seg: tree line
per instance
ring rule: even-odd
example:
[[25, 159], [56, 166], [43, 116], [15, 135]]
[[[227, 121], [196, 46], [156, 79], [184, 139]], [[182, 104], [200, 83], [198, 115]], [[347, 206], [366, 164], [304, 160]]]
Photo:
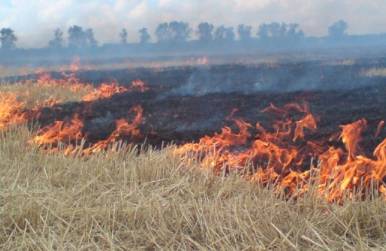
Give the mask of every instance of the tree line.
[[[257, 32], [253, 33], [253, 27], [249, 25], [241, 24], [236, 27], [228, 27], [223, 25], [216, 27], [212, 24], [207, 22], [202, 22], [193, 30], [188, 22], [175, 21], [161, 23], [157, 27], [152, 35], [147, 28], [142, 28], [138, 30], [139, 44], [144, 45], [153, 42], [160, 44], [182, 44], [191, 41], [195, 33], [197, 43], [208, 44], [213, 42], [220, 43], [228, 43], [238, 41], [248, 43], [258, 40], [263, 42], [266, 41], [298, 41], [304, 38], [305, 34], [298, 24], [294, 23], [281, 23], [275, 22], [262, 24], [258, 27]], [[55, 30], [52, 38], [48, 43], [47, 47], [56, 49], [61, 48], [94, 48], [100, 46], [94, 35], [94, 30], [91, 28], [84, 28], [75, 24], [67, 30], [67, 43], [65, 38], [64, 31], [60, 29]], [[2, 28], [0, 31], [0, 38], [1, 48], [5, 50], [16, 49], [17, 36], [12, 28]], [[347, 35], [348, 24], [344, 21], [340, 20], [328, 27], [328, 37], [332, 39], [338, 39]], [[120, 44], [125, 45], [129, 43], [128, 33], [126, 29], [122, 29], [119, 34]]]

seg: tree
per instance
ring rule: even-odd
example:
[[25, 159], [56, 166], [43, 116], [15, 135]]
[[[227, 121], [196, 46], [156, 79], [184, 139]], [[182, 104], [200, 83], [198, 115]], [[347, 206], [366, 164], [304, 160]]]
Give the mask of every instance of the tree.
[[126, 45], [128, 41], [127, 38], [128, 40], [128, 34], [126, 29], [122, 29], [119, 35], [120, 36], [120, 40], [121, 44]]
[[233, 27], [229, 27], [221, 26], [215, 30], [215, 32], [214, 36], [216, 41], [229, 42], [234, 41], [235, 39], [235, 35]]
[[156, 30], [155, 34], [159, 43], [177, 43], [186, 42], [189, 38], [191, 33], [191, 29], [189, 28], [189, 24], [187, 23], [177, 21], [173, 21], [169, 23], [163, 23], [159, 24]]
[[209, 42], [213, 40], [213, 34], [214, 26], [211, 24], [207, 22], [206, 22], [198, 24], [198, 28], [197, 32], [199, 39], [199, 41], [204, 42]]
[[82, 27], [75, 25], [71, 27], [70, 27], [68, 31], [68, 43], [69, 47], [78, 48], [83, 48], [87, 46], [87, 39], [84, 31]]
[[242, 41], [250, 41], [252, 37], [251, 32], [252, 34], [252, 27], [247, 25], [241, 24], [238, 27], [238, 31], [239, 39]]
[[269, 28], [270, 27], [266, 24], [261, 24], [259, 27], [257, 34], [257, 36], [261, 39], [259, 40], [263, 40], [263, 41], [268, 39], [270, 35]]
[[348, 24], [343, 20], [340, 20], [329, 26], [328, 31], [329, 37], [334, 38], [341, 38], [347, 35], [346, 32], [348, 28]]
[[176, 21], [173, 21], [169, 23], [169, 28], [172, 35], [172, 41], [177, 42], [185, 42], [190, 38], [191, 30], [188, 23]]
[[95, 38], [93, 29], [90, 28], [85, 31], [86, 41], [86, 43], [88, 47], [97, 47], [98, 45], [98, 43], [96, 39]]
[[139, 40], [140, 44], [145, 44], [149, 42], [151, 38], [151, 37], [147, 29], [148, 28], [143, 28], [138, 31], [139, 33]]
[[70, 27], [68, 31], [69, 36], [68, 41], [69, 47], [76, 48], [97, 47], [98, 43], [94, 36], [93, 28], [92, 30], [91, 28], [84, 30], [82, 27], [75, 25], [71, 27]]
[[170, 37], [168, 23], [162, 23], [158, 25], [156, 29], [155, 34], [159, 43], [164, 43], [169, 41], [170, 39]]
[[285, 33], [284, 31], [286, 30], [286, 24], [282, 23], [282, 24], [275, 22], [272, 23], [268, 25], [270, 32], [271, 39], [272, 38], [276, 39], [280, 38], [283, 38]]
[[274, 23], [266, 24], [261, 24], [259, 27], [258, 33], [257, 34], [262, 41], [270, 40], [285, 41], [285, 40], [289, 41], [298, 40], [304, 37], [304, 32], [301, 30], [299, 25], [295, 23], [289, 23], [291, 24], [272, 22]]
[[300, 28], [299, 24], [293, 23], [292, 23], [288, 25], [287, 36], [291, 38], [303, 38], [305, 36], [303, 31]]
[[4, 28], [0, 30], [0, 34], [1, 48], [4, 49], [12, 49], [16, 47], [16, 44], [17, 38], [15, 35], [13, 30], [9, 28]]
[[59, 28], [54, 31], [54, 37], [53, 39], [49, 41], [49, 47], [52, 48], [60, 48], [64, 47], [63, 31]]

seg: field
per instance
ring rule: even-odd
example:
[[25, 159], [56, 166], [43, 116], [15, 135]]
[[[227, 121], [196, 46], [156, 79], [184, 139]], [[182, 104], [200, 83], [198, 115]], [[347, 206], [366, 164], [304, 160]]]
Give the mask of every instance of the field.
[[[365, 60], [358, 62], [323, 63], [312, 62], [250, 66], [234, 65], [103, 71], [72, 72], [34, 75], [18, 78], [19, 83], [1, 84], [0, 134], [0, 247], [5, 250], [97, 249], [134, 250], [182, 249], [219, 250], [382, 250], [386, 245], [386, 192], [385, 187], [386, 151], [384, 121], [386, 117], [386, 91], [381, 61]], [[324, 154], [331, 150], [340, 155], [324, 184], [322, 172], [326, 169], [322, 156], [332, 161], [332, 157]], [[280, 156], [264, 149], [257, 153], [248, 147], [269, 139], [269, 145], [279, 146]], [[338, 136], [341, 130], [350, 134]], [[294, 129], [289, 136], [284, 132]], [[259, 121], [261, 126], [252, 127]], [[289, 87], [286, 82], [295, 83]]]

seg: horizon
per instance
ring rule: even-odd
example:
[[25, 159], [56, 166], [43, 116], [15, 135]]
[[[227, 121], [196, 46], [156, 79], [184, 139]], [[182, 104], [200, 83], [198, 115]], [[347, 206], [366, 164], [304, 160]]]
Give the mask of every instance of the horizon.
[[[381, 33], [386, 32], [386, 18], [382, 13], [386, 12], [386, 2], [379, 0], [370, 1], [360, 0], [354, 2], [346, 0], [333, 0], [325, 1], [319, 0], [311, 2], [304, 0], [287, 1], [281, 0], [265, 0], [253, 2], [242, 0], [223, 3], [217, 0], [204, 1], [148, 0], [143, 1], [139, 0], [126, 1], [122, 0], [98, 0], [92, 1], [88, 0], [80, 2], [73, 0], [60, 0], [56, 1], [42, 0], [31, 1], [23, 0], [3, 0], [0, 6], [0, 28], [10, 27], [14, 30], [18, 38], [17, 46], [24, 48], [44, 47], [53, 36], [53, 31], [57, 28], [63, 29], [67, 38], [67, 30], [70, 26], [77, 25], [94, 30], [96, 39], [102, 44], [119, 41], [119, 33], [124, 27], [128, 32], [128, 39], [130, 43], [138, 41], [137, 30], [145, 26], [152, 35], [156, 27], [160, 23], [175, 20], [186, 22], [195, 30], [198, 23], [207, 21], [215, 25], [236, 26], [241, 23], [253, 26], [253, 33], [255, 37], [258, 26], [263, 23], [279, 22], [298, 23], [307, 36], [326, 36], [329, 25], [341, 19], [345, 20], [349, 24], [348, 33], [355, 35]], [[213, 13], [214, 7], [218, 12]]]

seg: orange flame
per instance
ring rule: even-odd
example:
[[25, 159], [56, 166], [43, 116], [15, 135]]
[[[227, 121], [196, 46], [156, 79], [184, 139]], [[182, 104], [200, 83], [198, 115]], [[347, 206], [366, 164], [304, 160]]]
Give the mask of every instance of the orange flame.
[[130, 90], [133, 91], [145, 92], [149, 90], [149, 87], [141, 80], [134, 80], [131, 85]]
[[60, 121], [55, 121], [52, 125], [44, 127], [38, 131], [37, 136], [34, 137], [32, 141], [35, 144], [39, 146], [48, 145], [57, 147], [59, 143], [71, 143], [78, 140], [82, 139], [84, 135], [83, 136], [82, 130], [84, 126], [82, 120], [76, 114], [70, 122]]
[[100, 87], [96, 89], [92, 92], [86, 95], [81, 99], [86, 102], [93, 101], [100, 99], [105, 99], [111, 97], [116, 94], [121, 93], [127, 92], [128, 90], [127, 88], [120, 86], [118, 86], [116, 82], [111, 82], [113, 83], [102, 83]]
[[293, 141], [295, 141], [298, 139], [304, 139], [305, 135], [304, 134], [304, 129], [315, 130], [317, 129], [317, 125], [316, 120], [312, 114], [307, 114], [304, 118], [296, 122], [296, 127], [295, 129]]
[[24, 108], [24, 103], [20, 102], [17, 98], [15, 94], [9, 93], [1, 93], [0, 91], [0, 130], [2, 130], [6, 128], [11, 125], [15, 125], [20, 124], [26, 122], [26, 117], [24, 113], [22, 111]]
[[[333, 141], [341, 140], [345, 148], [330, 147], [326, 146], [323, 141], [307, 140], [308, 134], [317, 131], [317, 120], [306, 103], [301, 104], [291, 103], [280, 107], [272, 104], [261, 112], [274, 114], [278, 119], [268, 127], [256, 122], [255, 127], [241, 119], [232, 119], [235, 109], [227, 119], [233, 120], [238, 130], [226, 126], [212, 136], [204, 136], [196, 143], [185, 144], [176, 149], [175, 153], [188, 161], [195, 157], [200, 161], [204, 167], [212, 169], [216, 174], [232, 171], [244, 171], [243, 175], [246, 179], [259, 182], [265, 185], [274, 184], [277, 191], [282, 191], [291, 196], [298, 196], [308, 191], [311, 184], [317, 184], [317, 194], [331, 202], [340, 202], [347, 198], [352, 198], [358, 194], [364, 196], [374, 190], [386, 198], [386, 138], [373, 150], [373, 157], [368, 157], [361, 154], [359, 143], [368, 123], [364, 118], [349, 124], [342, 125], [340, 135], [329, 138]], [[87, 142], [87, 136], [84, 132], [84, 126], [81, 116], [75, 115], [70, 121], [56, 121], [52, 124], [39, 130], [37, 134], [30, 142], [52, 152], [58, 152], [61, 145], [65, 146], [64, 151], [67, 155], [80, 152], [83, 156], [107, 150], [113, 145], [123, 139], [131, 141], [137, 140], [142, 136], [139, 127], [143, 120], [143, 108], [135, 105], [128, 114], [134, 118], [130, 121], [120, 119], [116, 121], [116, 128], [106, 139], [93, 143]], [[0, 93], [0, 131], [9, 126], [24, 123], [38, 114], [42, 107], [55, 105], [59, 100], [49, 99], [37, 104], [29, 113], [25, 111], [25, 104], [13, 93]], [[83, 97], [83, 101], [89, 102], [110, 97], [116, 94], [135, 91], [144, 92], [149, 89], [142, 81], [136, 80], [128, 87], [119, 86], [116, 82], [103, 84]], [[69, 87], [74, 92], [85, 88], [91, 90], [91, 85], [81, 83], [72, 73], [67, 79], [55, 80], [47, 73], [41, 73], [37, 85]], [[381, 135], [385, 122], [381, 120], [374, 135], [374, 141]], [[81, 139], [87, 143], [85, 148], [77, 149], [77, 144]]]
[[120, 119], [116, 121], [116, 128], [107, 139], [98, 142], [83, 151], [83, 155], [88, 155], [106, 150], [107, 150], [109, 146], [116, 142], [124, 137], [129, 138], [129, 140], [139, 139], [141, 136], [140, 130], [138, 128], [142, 122], [143, 118], [143, 110], [141, 106], [136, 106], [131, 109], [129, 113], [134, 113], [135, 115], [133, 121], [129, 123], [129, 122], [124, 119]]
[[86, 95], [82, 98], [82, 100], [87, 102], [94, 101], [100, 99], [104, 99], [112, 97], [113, 95], [122, 93], [135, 91], [144, 92], [148, 90], [149, 88], [145, 85], [143, 81], [139, 80], [136, 80], [132, 82], [131, 87], [127, 88], [123, 86], [119, 86], [116, 82], [106, 83], [101, 84], [101, 86], [96, 89], [92, 92]]
[[[374, 188], [386, 198], [386, 186], [383, 181], [386, 176], [386, 139], [374, 149], [375, 160], [358, 154], [359, 144], [361, 136], [367, 125], [367, 121], [362, 119], [350, 124], [341, 126], [342, 130], [340, 137], [345, 145], [346, 150], [334, 148], [325, 149], [322, 144], [314, 141], [305, 141], [304, 128], [314, 132], [317, 127], [316, 119], [310, 112], [308, 105], [289, 104], [281, 108], [271, 104], [262, 112], [268, 112], [278, 115], [282, 120], [276, 121], [273, 125], [273, 133], [265, 129], [260, 123], [256, 123], [256, 136], [253, 140], [249, 131], [250, 126], [239, 120], [238, 125], [240, 133], [236, 134], [227, 127], [223, 128], [221, 133], [213, 136], [205, 136], [197, 143], [189, 143], [177, 148], [174, 152], [181, 156], [187, 156], [188, 161], [194, 153], [199, 157], [203, 166], [211, 168], [217, 173], [228, 170], [237, 170], [244, 169], [251, 165], [255, 171], [244, 175], [248, 180], [257, 181], [263, 184], [275, 184], [278, 191], [283, 191], [292, 196], [299, 196], [308, 190], [311, 183], [317, 183], [319, 194], [330, 202], [343, 200], [347, 196], [351, 198], [358, 193], [366, 194], [370, 189]], [[307, 113], [302, 119], [293, 122], [290, 115], [291, 111]], [[303, 172], [305, 159], [310, 159], [311, 169]], [[312, 157], [320, 162], [316, 168], [312, 162]], [[312, 174], [314, 169], [318, 170], [316, 178]]]
[[[386, 176], [386, 138], [382, 143], [378, 145], [374, 151], [375, 160], [361, 155], [354, 156], [340, 164], [343, 154], [342, 150], [332, 148], [321, 157], [320, 178], [320, 186], [319, 184], [320, 193], [325, 195], [328, 201], [341, 201], [344, 196], [353, 197], [355, 192], [361, 191], [367, 194], [372, 187], [377, 187], [378, 191], [386, 195], [384, 189], [380, 189], [384, 187], [383, 180]], [[349, 124], [355, 127], [364, 121], [362, 120]], [[346, 144], [346, 148], [353, 146], [350, 144]], [[342, 132], [343, 135], [346, 132]]]
[[79, 149], [77, 144], [82, 140], [87, 143], [87, 135], [83, 134], [84, 125], [79, 115], [75, 115], [70, 121], [55, 121], [54, 123], [39, 130], [37, 134], [29, 143], [35, 144], [42, 148], [47, 149], [51, 152], [59, 152], [61, 145], [65, 146], [64, 151], [65, 155], [71, 155], [79, 152], [83, 155], [89, 155], [106, 150], [115, 143], [122, 139], [135, 140], [139, 139], [142, 136], [138, 127], [142, 123], [143, 117], [143, 110], [141, 106], [135, 106], [130, 110], [129, 115], [133, 114], [134, 116], [133, 120], [129, 122], [124, 119], [120, 119], [116, 121], [116, 128], [107, 139], [99, 141], [83, 149]]
[[361, 139], [361, 135], [363, 131], [366, 127], [368, 122], [364, 119], [362, 119], [350, 124], [342, 126], [341, 125], [342, 131], [341, 135], [340, 137], [345, 145], [347, 150], [348, 150], [348, 156], [349, 160], [351, 160], [355, 158], [357, 152], [358, 144]]
[[38, 74], [37, 84], [38, 86], [47, 87], [57, 87], [66, 88], [75, 93], [85, 90], [88, 91], [92, 89], [91, 85], [87, 83], [83, 83], [76, 77], [75, 73], [68, 74], [62, 73], [64, 77], [64, 78], [60, 79], [56, 79], [52, 78], [51, 74], [48, 73], [43, 71], [39, 71]]

